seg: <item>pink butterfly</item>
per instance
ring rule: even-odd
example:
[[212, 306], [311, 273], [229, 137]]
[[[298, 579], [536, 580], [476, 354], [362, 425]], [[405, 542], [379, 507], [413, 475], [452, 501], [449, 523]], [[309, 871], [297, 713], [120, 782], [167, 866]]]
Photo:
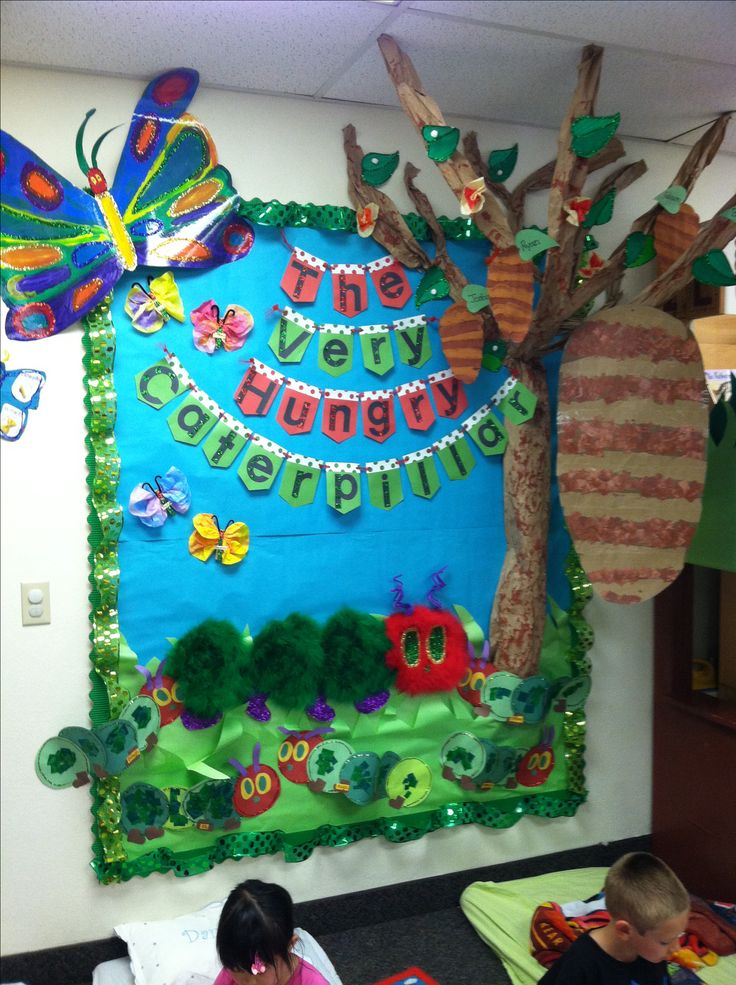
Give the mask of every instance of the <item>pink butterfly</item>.
[[163, 526], [168, 517], [176, 512], [182, 514], [187, 512], [191, 503], [191, 494], [187, 478], [178, 468], [172, 466], [164, 476], [155, 476], [155, 488], [147, 482], [138, 485], [132, 490], [129, 501], [129, 512], [140, 520], [144, 525], [155, 528]]
[[207, 300], [191, 312], [191, 319], [194, 325], [193, 337], [195, 348], [211, 354], [222, 347], [228, 351], [235, 351], [242, 347], [253, 326], [253, 318], [250, 312], [238, 305], [230, 304], [221, 319], [218, 305], [212, 300]]

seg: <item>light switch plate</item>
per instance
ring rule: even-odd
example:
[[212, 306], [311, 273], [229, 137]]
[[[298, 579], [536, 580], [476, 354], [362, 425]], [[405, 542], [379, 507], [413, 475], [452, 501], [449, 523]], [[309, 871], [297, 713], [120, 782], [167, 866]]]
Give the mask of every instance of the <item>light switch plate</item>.
[[22, 626], [42, 625], [50, 623], [50, 598], [48, 582], [21, 583]]

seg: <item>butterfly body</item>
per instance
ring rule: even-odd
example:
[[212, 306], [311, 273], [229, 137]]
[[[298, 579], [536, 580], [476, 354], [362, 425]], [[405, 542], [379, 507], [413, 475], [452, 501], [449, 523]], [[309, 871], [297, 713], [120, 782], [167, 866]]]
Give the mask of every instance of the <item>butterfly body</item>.
[[[92, 152], [93, 167], [85, 168], [91, 195], [72, 184], [4, 130], [0, 136], [0, 186], [2, 193], [2, 235], [0, 239], [0, 278], [3, 297], [9, 308], [5, 331], [10, 339], [25, 340], [51, 336], [80, 319], [106, 298], [124, 272], [140, 265], [205, 268], [245, 257], [253, 244], [253, 228], [242, 215], [242, 201], [234, 190], [229, 172], [218, 163], [213, 141], [204, 126], [184, 112], [196, 90], [199, 74], [183, 67], [163, 74], [148, 85], [134, 113], [112, 188], [94, 161], [100, 139]], [[82, 161], [78, 135], [78, 158]]]

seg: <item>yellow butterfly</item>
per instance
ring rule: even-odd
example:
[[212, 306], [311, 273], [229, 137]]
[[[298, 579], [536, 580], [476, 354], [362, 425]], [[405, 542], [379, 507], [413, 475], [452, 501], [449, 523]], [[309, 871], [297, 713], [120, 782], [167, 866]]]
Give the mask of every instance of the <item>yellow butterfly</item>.
[[229, 521], [224, 530], [220, 528], [217, 516], [213, 514], [200, 513], [193, 517], [194, 532], [189, 537], [189, 552], [196, 558], [205, 563], [214, 552], [216, 561], [228, 565], [240, 563], [248, 552], [249, 546], [249, 527], [242, 522]]

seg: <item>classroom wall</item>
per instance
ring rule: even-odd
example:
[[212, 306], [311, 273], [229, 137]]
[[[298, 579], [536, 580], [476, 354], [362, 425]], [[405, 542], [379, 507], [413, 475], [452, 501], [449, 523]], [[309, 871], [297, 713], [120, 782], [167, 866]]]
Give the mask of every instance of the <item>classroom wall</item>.
[[[2, 953], [7, 954], [109, 936], [115, 923], [173, 916], [225, 895], [236, 881], [253, 876], [286, 883], [296, 900], [307, 900], [649, 833], [650, 827], [652, 606], [620, 607], [594, 600], [586, 612], [597, 638], [592, 650], [593, 688], [588, 704], [587, 778], [590, 798], [573, 819], [525, 818], [513, 828], [499, 832], [474, 826], [440, 831], [403, 846], [370, 839], [344, 849], [318, 849], [308, 861], [287, 865], [280, 856], [224, 863], [205, 875], [183, 880], [157, 874], [119, 886], [100, 887], [91, 869], [90, 796], [85, 790], [48, 790], [34, 776], [34, 757], [42, 742], [66, 724], [87, 722], [89, 663], [85, 446], [81, 329], [73, 328], [54, 338], [31, 343], [1, 341], [12, 368], [35, 367], [49, 374], [38, 411], [32, 412], [25, 436], [17, 443], [2, 442]], [[348, 205], [341, 129], [352, 121], [365, 149], [395, 150], [423, 165], [420, 182], [440, 212], [455, 214], [455, 201], [424, 154], [415, 132], [400, 110], [262, 97], [202, 88], [190, 108], [209, 128], [242, 196]], [[5, 67], [0, 90], [3, 126], [69, 179], [82, 183], [74, 155], [74, 137], [87, 108], [97, 107], [95, 133], [127, 120], [146, 82]], [[626, 140], [630, 161], [644, 156], [651, 170], [620, 198], [613, 222], [595, 231], [605, 255], [626, 233], [629, 220], [647, 209], [655, 195], [667, 187], [687, 149]], [[520, 178], [556, 154], [556, 132], [454, 119], [450, 123], [478, 130], [482, 149], [520, 144], [517, 174]], [[721, 154], [706, 173], [690, 202], [706, 218], [724, 201], [734, 159]], [[49, 626], [21, 627], [20, 582], [50, 581], [51, 621]], [[111, 180], [126, 127], [105, 141], [100, 165]], [[388, 188], [405, 212], [412, 208], [396, 177]], [[545, 196], [541, 195], [529, 219], [544, 224]], [[166, 585], [154, 587], [165, 605]]]

